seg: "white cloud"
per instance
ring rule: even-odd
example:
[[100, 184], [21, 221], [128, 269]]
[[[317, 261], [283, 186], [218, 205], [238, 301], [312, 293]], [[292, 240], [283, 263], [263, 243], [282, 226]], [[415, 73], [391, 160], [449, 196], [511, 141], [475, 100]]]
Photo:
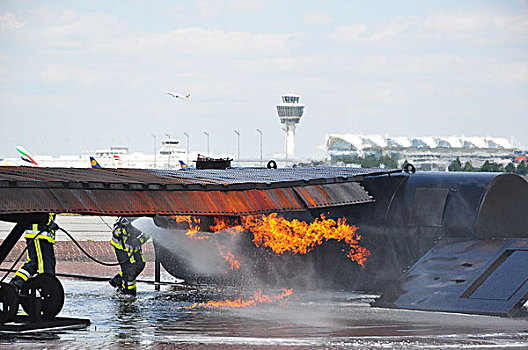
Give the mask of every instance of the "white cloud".
[[517, 62], [501, 64], [496, 64], [489, 66], [487, 74], [487, 78], [500, 81], [511, 82], [524, 83], [528, 82], [528, 61], [522, 62]]
[[306, 25], [316, 25], [327, 24], [331, 22], [331, 20], [329, 16], [324, 13], [320, 12], [305, 12], [303, 16], [303, 23]]
[[77, 86], [88, 86], [96, 84], [102, 85], [106, 80], [105, 76], [102, 73], [82, 67], [67, 65], [61, 65], [55, 64], [53, 65], [48, 65], [42, 69], [41, 75], [44, 82], [52, 84], [63, 84], [61, 83], [71, 84]]
[[355, 24], [357, 25], [345, 26], [340, 26], [335, 29], [329, 36], [334, 40], [346, 43], [352, 43], [358, 41], [367, 30], [367, 26], [364, 24]]
[[17, 20], [16, 16], [12, 13], [8, 12], [0, 16], [0, 27], [1, 33], [16, 32], [22, 29], [26, 24], [27, 23]]
[[458, 12], [436, 11], [424, 16], [393, 17], [389, 22], [377, 24], [357, 24], [337, 27], [329, 37], [338, 42], [352, 44], [357, 43], [370, 44], [387, 43], [405, 43], [420, 42], [440, 39], [447, 40], [467, 41], [468, 44], [488, 44], [492, 42], [503, 45], [506, 41], [526, 42], [528, 29], [528, 10], [521, 15], [514, 16], [495, 14], [490, 11]]
[[222, 15], [228, 12], [254, 12], [261, 11], [269, 5], [269, 1], [263, 0], [253, 0], [249, 1], [245, 0], [232, 0], [228, 1], [222, 0], [197, 0], [189, 3], [189, 6], [194, 5], [196, 9], [202, 18], [209, 19]]
[[67, 10], [62, 12], [59, 17], [60, 23], [51, 25], [45, 30], [43, 35], [51, 39], [69, 38], [77, 40], [85, 38], [94, 38], [98, 39], [106, 37], [109, 37], [118, 33], [124, 34], [126, 30], [125, 25], [113, 16], [104, 14], [96, 13], [78, 14], [71, 10]]
[[520, 15], [514, 16], [493, 16], [492, 20], [494, 24], [497, 28], [512, 32], [518, 32], [527, 34], [528, 30], [528, 10], [524, 10]]
[[445, 97], [452, 98], [466, 98], [471, 95], [472, 95], [477, 91], [473, 88], [459, 87], [447, 87], [430, 83], [422, 86], [418, 87], [418, 89], [421, 93], [422, 96], [437, 98], [441, 98]]
[[152, 50], [152, 53], [165, 54], [175, 54], [179, 56], [198, 55], [233, 55], [271, 54], [286, 48], [286, 42], [302, 34], [298, 33], [275, 34], [271, 33], [254, 33], [238, 31], [231, 31], [211, 30], [200, 27], [188, 27], [173, 30], [163, 33], [142, 34], [119, 41], [109, 41], [97, 44], [98, 48], [113, 52], [121, 52], [126, 51], [130, 52], [147, 51]]
[[470, 32], [484, 29], [490, 24], [490, 20], [489, 16], [483, 13], [464, 13], [442, 12], [437, 12], [424, 19], [422, 26], [424, 29], [436, 32]]
[[282, 50], [286, 47], [286, 43], [297, 37], [301, 37], [303, 33], [254, 33], [246, 31], [235, 31], [213, 30], [202, 27], [181, 27], [164, 32], [143, 32], [129, 28], [125, 23], [110, 15], [97, 13], [81, 14], [68, 10], [53, 18], [47, 13], [47, 20], [54, 23], [33, 37], [34, 45], [48, 49], [57, 48], [74, 51], [118, 55], [136, 54], [165, 55], [174, 55], [178, 57], [193, 55], [268, 54]]

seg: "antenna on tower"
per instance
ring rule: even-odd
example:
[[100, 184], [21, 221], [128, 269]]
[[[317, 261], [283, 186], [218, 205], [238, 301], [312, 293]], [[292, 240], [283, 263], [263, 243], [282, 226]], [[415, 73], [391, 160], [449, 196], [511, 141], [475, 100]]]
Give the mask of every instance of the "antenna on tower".
[[276, 105], [278, 115], [282, 124], [285, 124], [285, 128], [282, 129], [285, 131], [285, 154], [286, 160], [294, 158], [295, 142], [295, 126], [299, 123], [304, 111], [304, 105], [299, 103], [300, 96], [295, 94], [290, 90], [287, 94], [282, 95], [282, 102]]

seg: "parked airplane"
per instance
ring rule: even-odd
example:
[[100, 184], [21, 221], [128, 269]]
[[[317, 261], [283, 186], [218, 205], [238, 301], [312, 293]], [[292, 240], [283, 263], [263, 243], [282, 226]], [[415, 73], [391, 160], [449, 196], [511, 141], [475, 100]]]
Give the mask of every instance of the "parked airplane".
[[95, 158], [91, 156], [90, 159], [91, 167], [94, 168], [101, 168], [100, 164], [99, 164]]
[[166, 93], [175, 98], [185, 99], [189, 99], [190, 98], [190, 94], [186, 94], [186, 95], [181, 94], [171, 91], [166, 91], [168, 92]]
[[38, 166], [38, 164], [33, 158], [31, 154], [22, 146], [16, 146], [16, 149], [20, 156], [22, 160], [35, 165]]
[[181, 168], [181, 169], [185, 169], [189, 167], [181, 160], [179, 160], [179, 161]]

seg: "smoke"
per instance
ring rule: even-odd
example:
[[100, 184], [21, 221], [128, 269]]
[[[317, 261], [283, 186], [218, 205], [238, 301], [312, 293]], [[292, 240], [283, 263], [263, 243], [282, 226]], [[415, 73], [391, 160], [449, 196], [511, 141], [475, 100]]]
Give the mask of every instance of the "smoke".
[[[284, 286], [295, 287], [301, 286], [311, 288], [315, 288], [316, 274], [312, 261], [305, 256], [290, 254], [278, 255], [269, 249], [262, 247], [256, 247], [252, 240], [254, 236], [249, 232], [244, 232], [238, 227], [225, 229], [214, 233], [199, 231], [192, 237], [188, 235], [189, 229], [174, 228], [179, 225], [170, 221], [161, 223], [169, 228], [158, 226], [159, 222], [147, 217], [142, 217], [133, 221], [132, 226], [141, 231], [149, 234], [157, 246], [162, 252], [162, 264], [173, 276], [187, 280], [202, 281], [206, 282], [212, 278], [215, 282], [233, 284], [239, 286], [267, 286], [280, 287]], [[237, 261], [238, 267], [233, 261]]]
[[[276, 252], [271, 248], [259, 243], [253, 231], [244, 231], [241, 226], [233, 226], [216, 231], [218, 227], [227, 227], [233, 224], [221, 225], [212, 217], [179, 217], [175, 219], [171, 217], [160, 216], [155, 218], [138, 218], [131, 224], [136, 228], [150, 235], [155, 243], [163, 265], [171, 275], [183, 279], [188, 283], [210, 283], [242, 287], [277, 288], [283, 287], [298, 290], [317, 290], [334, 288], [336, 281], [342, 280], [338, 266], [349, 270], [358, 267], [358, 263], [352, 261], [346, 254], [347, 244], [334, 240], [323, 245], [315, 244], [312, 251], [300, 253], [294, 251]], [[197, 221], [202, 229], [206, 228], [217, 232], [194, 231], [198, 228]], [[261, 229], [267, 226], [257, 227]], [[291, 243], [292, 247], [297, 243]]]
[[[150, 235], [154, 242], [178, 258], [192, 270], [197, 274], [208, 276], [223, 275], [228, 267], [225, 261], [220, 255], [220, 251], [218, 239], [193, 239], [186, 235], [188, 229], [168, 228], [164, 228], [157, 226], [152, 218], [143, 217], [135, 220], [132, 224], [134, 227]], [[224, 242], [230, 244], [229, 249], [234, 249], [237, 244], [237, 239], [233, 238]], [[198, 231], [197, 236], [207, 237], [210, 234]]]

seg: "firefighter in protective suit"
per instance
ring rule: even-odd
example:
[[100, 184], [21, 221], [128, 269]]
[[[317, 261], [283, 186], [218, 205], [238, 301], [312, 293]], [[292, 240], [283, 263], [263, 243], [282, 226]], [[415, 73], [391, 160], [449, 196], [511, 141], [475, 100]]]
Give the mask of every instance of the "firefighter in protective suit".
[[147, 234], [143, 233], [131, 225], [134, 218], [120, 217], [114, 225], [112, 235], [111, 243], [114, 247], [117, 259], [121, 267], [121, 271], [109, 281], [112, 286], [118, 288], [119, 291], [125, 294], [136, 295], [137, 286], [136, 285], [136, 278], [143, 270], [145, 266], [145, 261], [143, 255], [141, 246], [150, 238]]
[[56, 262], [54, 250], [55, 238], [55, 233], [59, 226], [55, 223], [56, 213], [49, 213], [47, 219], [42, 222], [37, 222], [32, 224], [29, 229], [25, 231], [25, 237], [27, 245], [27, 261], [19, 268], [10, 282], [19, 291], [21, 287], [29, 278], [38, 273], [46, 273], [55, 274], [55, 270]]

